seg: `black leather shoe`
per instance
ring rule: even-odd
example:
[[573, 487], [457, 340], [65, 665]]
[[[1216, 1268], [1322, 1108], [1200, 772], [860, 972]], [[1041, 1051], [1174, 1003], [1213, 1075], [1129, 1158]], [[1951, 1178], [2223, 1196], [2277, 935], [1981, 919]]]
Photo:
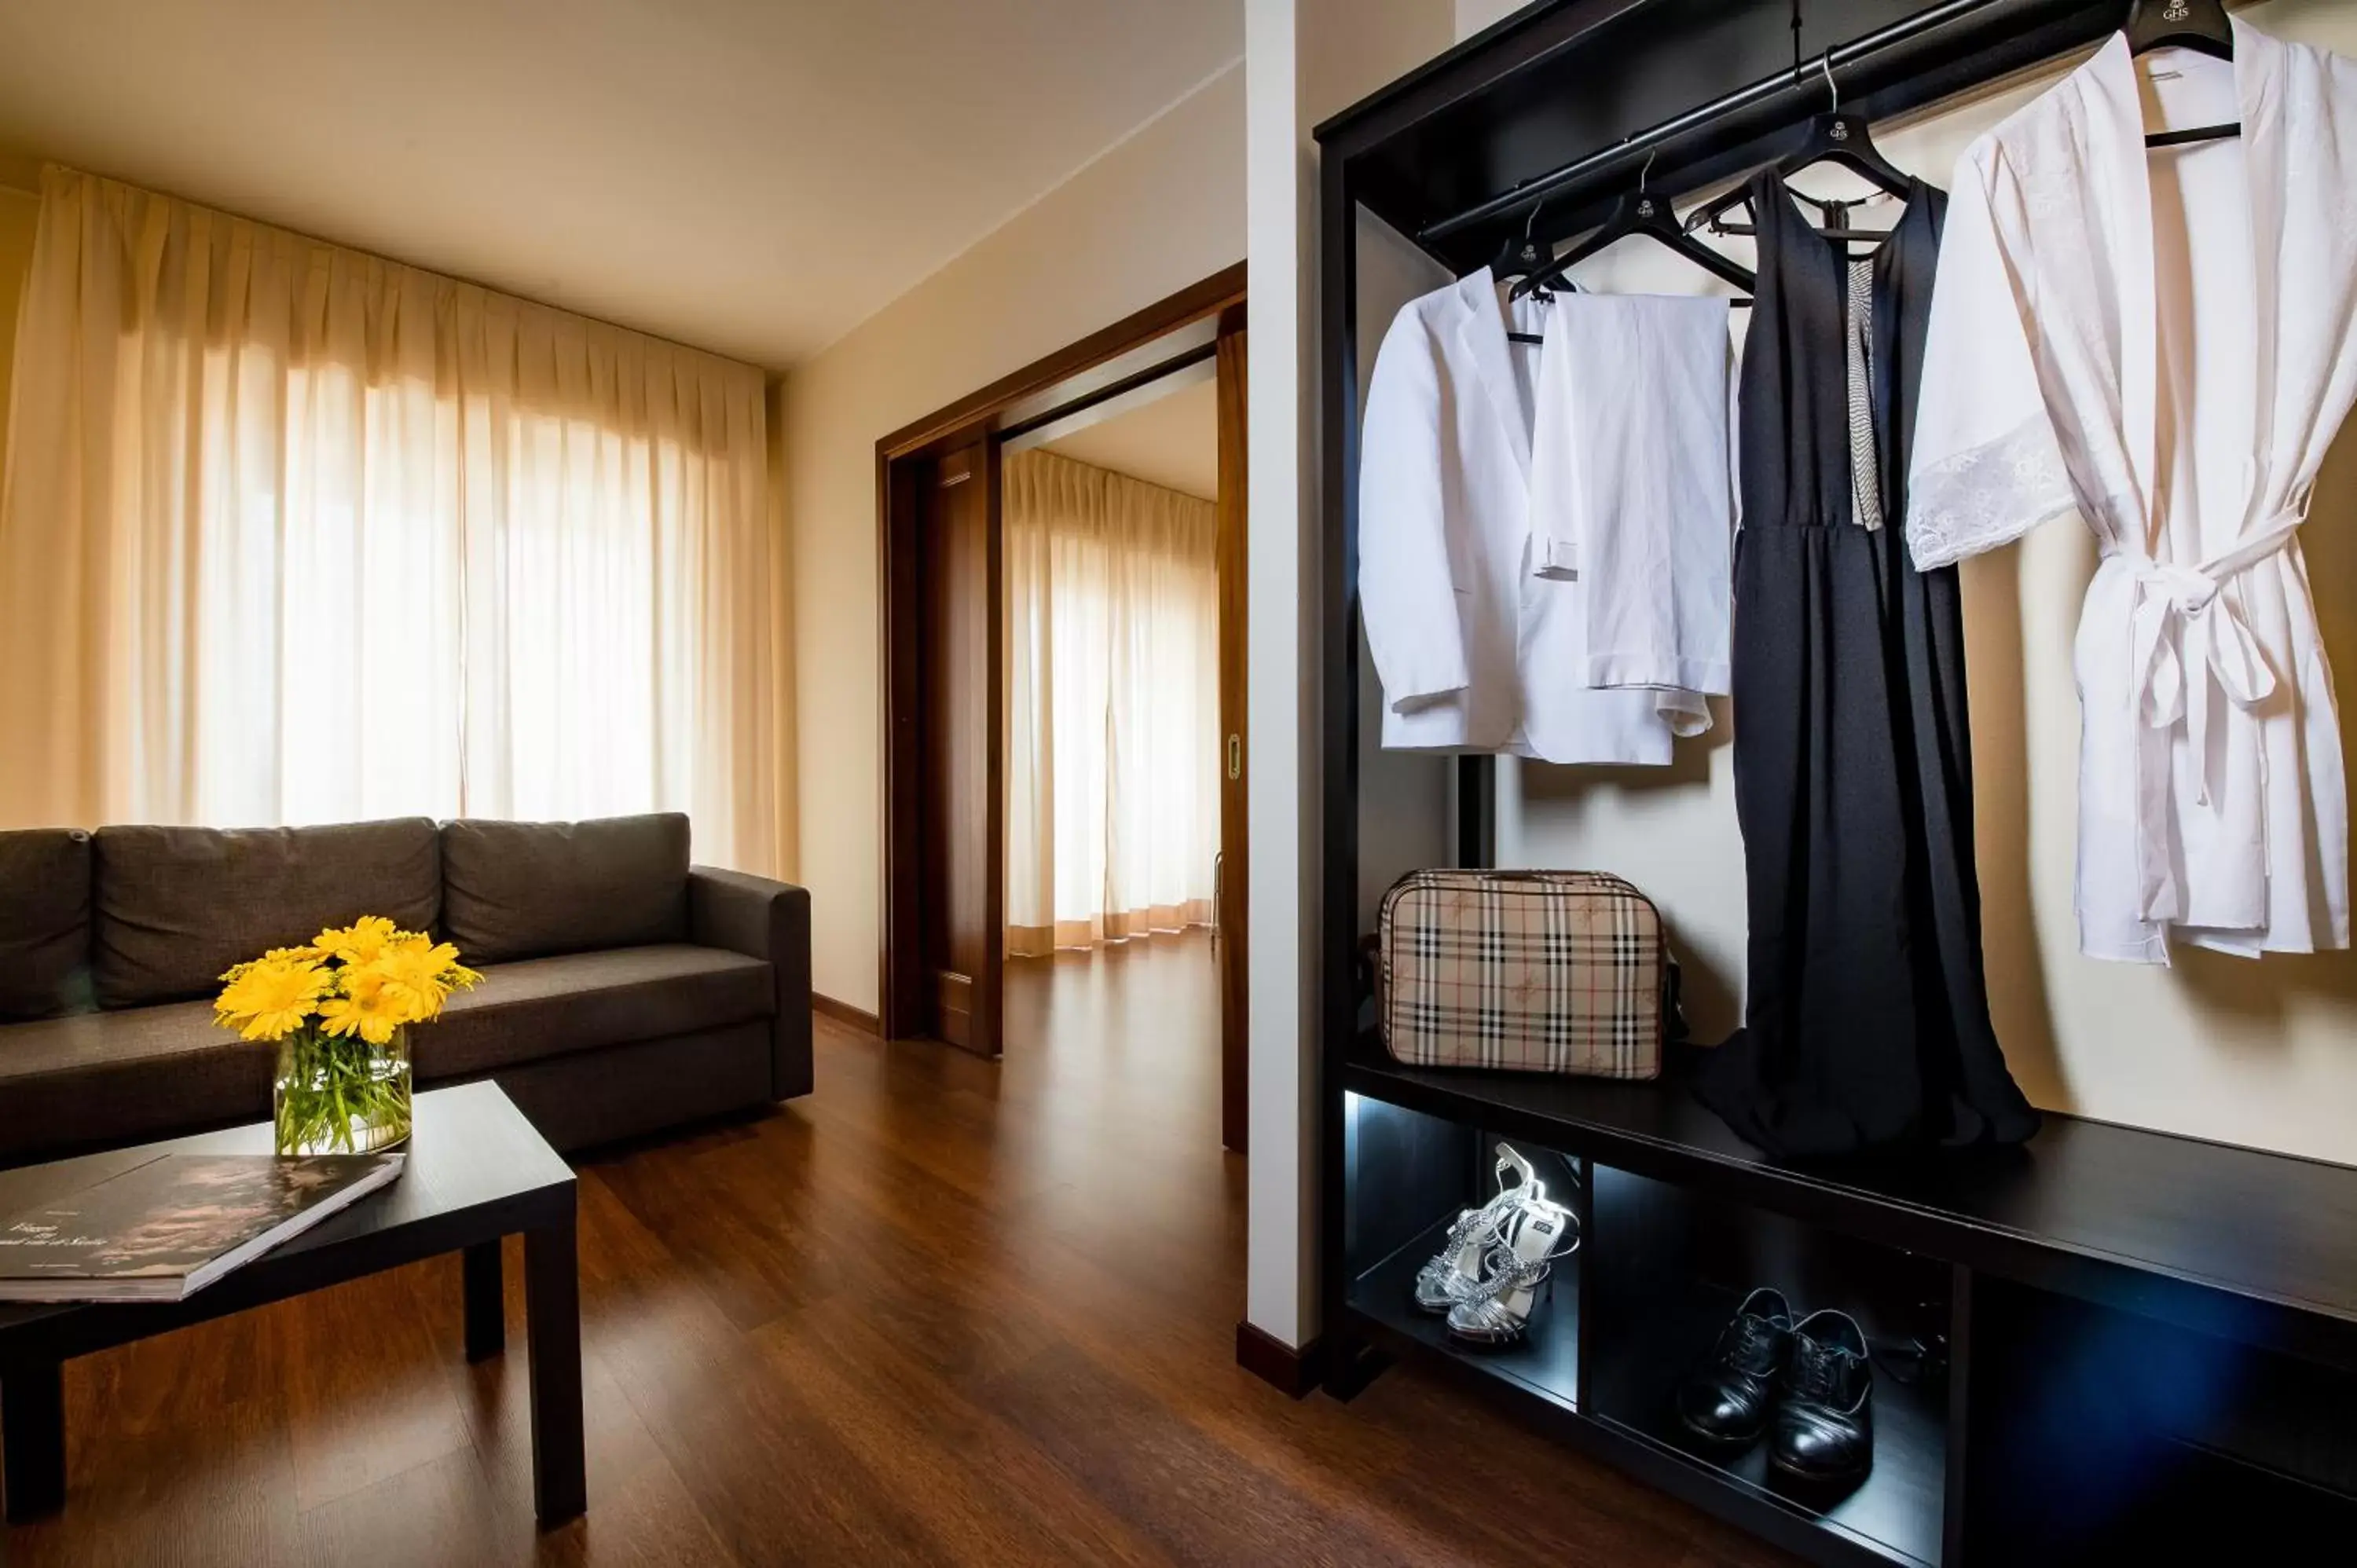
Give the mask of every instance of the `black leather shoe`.
[[1680, 1420], [1690, 1432], [1717, 1444], [1749, 1444], [1766, 1429], [1776, 1403], [1779, 1380], [1785, 1365], [1792, 1326], [1789, 1305], [1779, 1292], [1764, 1288], [1752, 1291], [1723, 1330], [1709, 1359], [1680, 1387], [1676, 1400]]
[[1846, 1314], [1829, 1310], [1814, 1313], [1793, 1328], [1782, 1381], [1782, 1396], [1776, 1408], [1769, 1462], [1783, 1473], [1809, 1482], [1842, 1482], [1864, 1476], [1872, 1464], [1871, 1366], [1867, 1342], [1857, 1324]]

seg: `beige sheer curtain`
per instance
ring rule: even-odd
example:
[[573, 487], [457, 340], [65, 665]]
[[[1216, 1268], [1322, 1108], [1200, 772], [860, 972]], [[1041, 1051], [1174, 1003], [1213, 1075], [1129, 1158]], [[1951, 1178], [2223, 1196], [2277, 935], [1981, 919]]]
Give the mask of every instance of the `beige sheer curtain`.
[[1210, 921], [1218, 842], [1218, 612], [1213, 504], [1039, 450], [1009, 457], [1003, 469], [1009, 648], [1006, 899], [1009, 954], [1026, 956]]
[[663, 808], [692, 812], [698, 857], [768, 871], [776, 855], [773, 645], [763, 381], [755, 369], [85, 174], [48, 171], [15, 363], [10, 457], [0, 516], [0, 825], [135, 821], [227, 824], [320, 822], [405, 813], [562, 818]]

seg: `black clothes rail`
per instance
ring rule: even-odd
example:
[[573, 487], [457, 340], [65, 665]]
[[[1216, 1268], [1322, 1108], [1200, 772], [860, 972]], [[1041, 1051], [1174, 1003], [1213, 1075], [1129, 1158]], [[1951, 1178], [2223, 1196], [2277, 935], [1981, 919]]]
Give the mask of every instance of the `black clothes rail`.
[[[1650, 187], [1674, 196], [1771, 162], [1786, 138], [1827, 107], [1826, 70], [1836, 78], [1844, 107], [1877, 119], [1905, 113], [2055, 59], [2119, 28], [2130, 0], [1943, 0], [1897, 17], [1889, 0], [1810, 0], [1803, 64], [1792, 68], [1783, 7], [1674, 0], [1569, 0], [1515, 19], [1332, 121], [1320, 131], [1377, 123], [1465, 51], [1516, 30], [1536, 49], [1522, 80], [1444, 104], [1421, 129], [1371, 161], [1362, 199], [1445, 264], [1461, 273], [1487, 259], [1512, 232], [1553, 242], [1594, 227], [1650, 162]], [[1580, 58], [1627, 48], [1661, 57], [1631, 81], [1581, 80]], [[1454, 169], [1435, 169], [1445, 136], [1472, 144]], [[1543, 138], [1566, 150], [1528, 174]]]
[[1418, 238], [1427, 241], [1445, 239], [1466, 229], [1528, 209], [1535, 204], [1571, 194], [1577, 206], [1576, 189], [1584, 179], [1619, 176], [1631, 159], [1656, 156], [1677, 139], [1793, 94], [1824, 93], [1823, 81], [1872, 57], [1885, 56], [1891, 69], [1903, 71], [1912, 62], [1900, 58], [1907, 46], [1922, 44], [1950, 24], [1987, 13], [2033, 9], [2019, 0], [1946, 0], [1943, 4], [1903, 19], [1793, 68], [1753, 83], [1605, 149], [1582, 156], [1501, 195], [1426, 226]]

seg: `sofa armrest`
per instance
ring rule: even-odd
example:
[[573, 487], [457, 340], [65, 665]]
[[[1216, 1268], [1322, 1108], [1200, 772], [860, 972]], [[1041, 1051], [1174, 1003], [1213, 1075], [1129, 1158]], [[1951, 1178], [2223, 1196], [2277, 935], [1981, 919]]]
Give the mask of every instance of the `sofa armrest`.
[[694, 866], [688, 876], [689, 938], [695, 944], [765, 960], [772, 966], [777, 1009], [772, 1026], [772, 1097], [781, 1100], [808, 1093], [813, 1089], [810, 897], [806, 889], [760, 876], [708, 866]]

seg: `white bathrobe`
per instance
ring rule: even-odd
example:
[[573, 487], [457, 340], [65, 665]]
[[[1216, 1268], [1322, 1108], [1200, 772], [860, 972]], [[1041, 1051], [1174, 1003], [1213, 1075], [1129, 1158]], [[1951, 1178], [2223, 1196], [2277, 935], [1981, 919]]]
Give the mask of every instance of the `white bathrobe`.
[[[2233, 64], [2173, 50], [2136, 61], [2124, 37], [1967, 150], [1956, 175], [1940, 265], [1912, 460], [1908, 538], [1919, 569], [1994, 548], [2075, 507], [2096, 535], [2104, 559], [2086, 596], [2074, 655], [2083, 709], [2078, 899], [2083, 950], [2098, 958], [2166, 963], [2171, 937], [2234, 954], [2348, 946], [2347, 811], [2338, 718], [2298, 533], [2319, 468], [2357, 391], [2357, 64], [2236, 25]], [[2164, 129], [2241, 121], [2241, 138], [2147, 153], [2139, 74], [2149, 69]]]
[[[1668, 764], [1673, 733], [1661, 709], [1677, 699], [1639, 690], [1591, 690], [1580, 680], [1586, 642], [1577, 583], [1542, 578], [1531, 569], [1530, 481], [1538, 354], [1534, 345], [1513, 345], [1491, 274], [1486, 269], [1402, 307], [1380, 348], [1367, 399], [1360, 459], [1359, 581], [1364, 627], [1385, 700], [1383, 743], [1387, 748], [1501, 753], [1559, 763]], [[1512, 330], [1537, 335], [1545, 313], [1534, 301], [1515, 301]]]

